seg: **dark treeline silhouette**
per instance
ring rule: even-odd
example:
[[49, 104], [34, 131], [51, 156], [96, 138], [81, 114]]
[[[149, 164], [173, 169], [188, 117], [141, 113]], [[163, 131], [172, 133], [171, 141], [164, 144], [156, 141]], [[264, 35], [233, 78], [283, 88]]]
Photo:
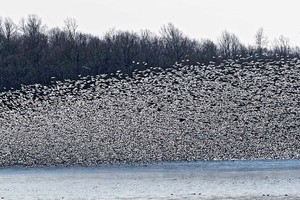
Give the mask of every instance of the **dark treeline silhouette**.
[[288, 38], [282, 36], [275, 41], [272, 48], [267, 49], [267, 39], [261, 27], [255, 35], [255, 44], [247, 46], [241, 43], [235, 34], [224, 31], [221, 35], [217, 43], [207, 39], [199, 41], [192, 39], [185, 35], [171, 23], [163, 26], [159, 35], [153, 33], [147, 30], [138, 33], [126, 31], [109, 31], [104, 36], [98, 37], [92, 35], [79, 32], [77, 22], [73, 19], [67, 19], [63, 28], [53, 28], [48, 30], [39, 17], [35, 15], [29, 15], [26, 19], [22, 19], [18, 25], [9, 18], [4, 19], [0, 18], [0, 91], [21, 87], [22, 83], [24, 85], [39, 83], [48, 85], [53, 80], [76, 79], [80, 76], [93, 75], [105, 73], [110, 74], [119, 70], [129, 75], [135, 70], [141, 70], [151, 67], [159, 67], [164, 68], [172, 66], [175, 63], [185, 62], [189, 64], [196, 64], [207, 63], [211, 61], [217, 62], [225, 59], [248, 56], [252, 56], [260, 58], [265, 56], [274, 57], [298, 56], [299, 52], [298, 48], [291, 48]]

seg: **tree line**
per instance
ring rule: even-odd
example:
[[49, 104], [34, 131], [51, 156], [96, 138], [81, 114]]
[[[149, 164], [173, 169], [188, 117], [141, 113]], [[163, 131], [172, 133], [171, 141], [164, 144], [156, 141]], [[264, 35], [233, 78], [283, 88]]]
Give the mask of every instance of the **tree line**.
[[38, 83], [45, 84], [51, 84], [51, 80], [78, 79], [79, 76], [94, 75], [105, 73], [110, 74], [119, 70], [129, 75], [135, 70], [140, 70], [152, 67], [157, 67], [166, 68], [172, 66], [175, 62], [179, 63], [185, 61], [190, 64], [203, 63], [244, 56], [257, 56], [255, 57], [271, 56], [275, 57], [295, 56], [299, 56], [299, 49], [291, 47], [288, 38], [281, 36], [276, 40], [271, 48], [267, 48], [268, 39], [261, 27], [255, 35], [255, 44], [247, 46], [241, 43], [239, 39], [235, 34], [225, 31], [221, 35], [216, 43], [208, 39], [196, 40], [189, 37], [184, 34], [171, 23], [162, 26], [159, 34], [155, 34], [148, 30], [141, 31], [140, 33], [125, 31], [119, 31], [113, 30], [109, 31], [102, 36], [95, 36], [78, 31], [78, 25], [75, 19], [66, 19], [63, 27], [48, 29], [42, 22], [41, 18], [35, 15], [29, 15], [26, 19], [24, 18], [17, 24], [9, 18], [0, 18], [0, 91], [7, 90], [13, 88], [18, 88], [22, 85]]

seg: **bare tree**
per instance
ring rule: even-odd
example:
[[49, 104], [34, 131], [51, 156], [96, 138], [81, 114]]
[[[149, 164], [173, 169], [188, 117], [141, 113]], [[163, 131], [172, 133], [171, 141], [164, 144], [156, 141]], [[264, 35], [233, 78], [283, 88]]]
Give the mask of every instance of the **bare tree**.
[[74, 40], [76, 40], [77, 31], [78, 27], [78, 25], [77, 21], [73, 18], [67, 18], [66, 20], [65, 18], [64, 25], [65, 23], [64, 30], [67, 32], [69, 39]]
[[68, 61], [68, 65], [66, 67], [70, 68], [69, 69], [69, 73], [70, 73], [72, 77], [76, 77], [79, 74], [80, 70], [80, 61], [82, 56], [81, 55], [79, 42], [80, 44], [82, 39], [82, 34], [77, 31], [78, 27], [78, 24], [76, 20], [72, 18], [67, 18], [64, 22], [64, 26], [63, 28], [66, 35], [67, 42], [65, 47], [66, 51], [66, 56]]
[[16, 24], [15, 24], [11, 18], [5, 18], [2, 25], [1, 20], [0, 21], [0, 34], [4, 37], [7, 42], [10, 42], [11, 39], [17, 35], [17, 29], [18, 29]]
[[114, 58], [115, 60], [119, 59], [120, 61], [120, 66], [116, 66], [116, 69], [120, 69], [129, 73], [132, 71], [132, 62], [137, 56], [139, 52], [139, 37], [136, 33], [125, 31], [120, 31], [115, 35], [114, 52], [115, 52], [117, 57]]
[[139, 57], [140, 61], [144, 61], [146, 63], [145, 67], [149, 66], [147, 65], [153, 66], [157, 66], [161, 64], [163, 48], [162, 40], [155, 34], [151, 32], [148, 30], [142, 30], [140, 34], [140, 44], [139, 42], [140, 50]]
[[263, 51], [266, 47], [268, 43], [268, 39], [266, 35], [265, 36], [264, 31], [262, 27], [260, 27], [257, 31], [255, 35], [255, 38], [256, 50], [260, 57], [262, 55]]
[[281, 56], [287, 56], [290, 52], [291, 47], [290, 46], [290, 42], [289, 38], [282, 35], [277, 39], [275, 39], [274, 44], [274, 49], [275, 53]]
[[208, 39], [204, 39], [206, 40], [202, 40], [200, 44], [200, 50], [199, 54], [201, 61], [207, 63], [212, 60], [213, 60], [213, 58], [217, 56], [217, 48], [216, 44], [212, 41]]
[[171, 23], [167, 24], [162, 27], [160, 32], [162, 36], [163, 41], [165, 46], [165, 51], [166, 49], [165, 55], [169, 60], [171, 62], [170, 64], [174, 63], [176, 61], [180, 61], [184, 58], [185, 54], [185, 51], [187, 46], [187, 42], [188, 38], [184, 36], [182, 32]]
[[20, 28], [22, 35], [22, 47], [21, 45], [22, 53], [22, 57], [21, 61], [23, 66], [22, 67], [26, 69], [22, 71], [28, 70], [32, 72], [27, 74], [28, 75], [27, 79], [30, 79], [32, 84], [36, 82], [42, 77], [47, 77], [48, 71], [44, 62], [46, 57], [48, 44], [48, 39], [46, 33], [46, 26], [42, 25], [42, 19], [35, 15], [29, 15], [26, 19], [22, 19], [20, 24]]
[[29, 15], [26, 20], [23, 18], [21, 19], [20, 28], [24, 35], [27, 35], [31, 37], [36, 37], [42, 33], [45, 33], [46, 29], [46, 26], [42, 25], [42, 20], [36, 15]]
[[219, 37], [219, 42], [220, 54], [225, 58], [231, 58], [237, 56], [240, 52], [241, 43], [236, 35], [225, 30], [221, 35], [220, 39]]
[[4, 65], [8, 64], [6, 62], [9, 55], [10, 54], [11, 54], [14, 47], [13, 42], [16, 38], [18, 33], [17, 30], [18, 29], [16, 24], [9, 18], [5, 18], [4, 20], [0, 19], [0, 51], [2, 51], [2, 58], [4, 62]]

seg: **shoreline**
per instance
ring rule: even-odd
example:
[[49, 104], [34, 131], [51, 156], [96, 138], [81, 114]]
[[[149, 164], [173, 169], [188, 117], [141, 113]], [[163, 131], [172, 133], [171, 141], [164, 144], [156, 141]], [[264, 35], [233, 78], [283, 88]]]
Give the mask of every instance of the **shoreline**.
[[[121, 167], [122, 166], [95, 168], [81, 168], [39, 169], [0, 170], [0, 186], [1, 196], [5, 199], [50, 199], [104, 199], [159, 199], [163, 200], [172, 199], [225, 199], [229, 200], [242, 199], [290, 199], [292, 200], [300, 198], [300, 161], [279, 161], [271, 163], [267, 161], [245, 161], [244, 166], [255, 163], [257, 167], [264, 166], [261, 170], [250, 170], [246, 169], [240, 170], [233, 166], [241, 166], [239, 162], [229, 165], [225, 162], [221, 161], [210, 162], [211, 165], [204, 166], [203, 162], [189, 163], [170, 163], [157, 165]], [[286, 168], [274, 170], [274, 163]], [[290, 169], [290, 165], [296, 166], [297, 169]], [[213, 165], [215, 170], [210, 170]]]
[[[275, 171], [280, 170], [300, 170], [300, 159], [262, 159], [240, 160], [200, 160], [184, 161], [186, 160], [178, 161], [180, 160], [172, 161], [163, 161], [144, 163], [116, 163], [93, 165], [87, 166], [83, 165], [57, 166], [0, 166], [0, 171], [13, 170], [54, 170], [85, 169], [104, 169], [102, 170], [111, 169], [125, 169], [144, 168], [153, 169], [160, 168], [172, 170], [178, 168], [189, 166], [201, 166], [201, 170], [204, 172], [213, 172], [219, 170], [224, 172], [229, 171], [263, 171], [271, 169]], [[216, 169], [214, 167], [221, 163], [221, 166]], [[282, 167], [281, 163], [285, 164]], [[173, 168], [174, 165], [177, 168]]]

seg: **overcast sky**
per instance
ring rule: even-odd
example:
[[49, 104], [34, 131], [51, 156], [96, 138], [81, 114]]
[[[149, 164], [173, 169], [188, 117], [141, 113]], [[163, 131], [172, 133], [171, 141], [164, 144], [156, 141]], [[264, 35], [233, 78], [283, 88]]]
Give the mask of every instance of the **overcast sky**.
[[290, 38], [292, 45], [300, 45], [300, 0], [2, 0], [0, 8], [0, 16], [12, 18], [15, 22], [19, 22], [20, 18], [25, 17], [29, 14], [37, 14], [49, 28], [57, 26], [62, 27], [65, 18], [75, 18], [78, 22], [80, 31], [96, 35], [100, 35], [112, 28], [138, 31], [142, 29], [149, 29], [154, 32], [158, 33], [162, 25], [171, 22], [186, 34], [196, 39], [205, 38], [209, 38], [215, 41], [225, 29], [236, 34], [244, 44], [254, 44], [254, 37], [255, 33], [259, 27], [263, 27], [271, 41], [282, 34]]

